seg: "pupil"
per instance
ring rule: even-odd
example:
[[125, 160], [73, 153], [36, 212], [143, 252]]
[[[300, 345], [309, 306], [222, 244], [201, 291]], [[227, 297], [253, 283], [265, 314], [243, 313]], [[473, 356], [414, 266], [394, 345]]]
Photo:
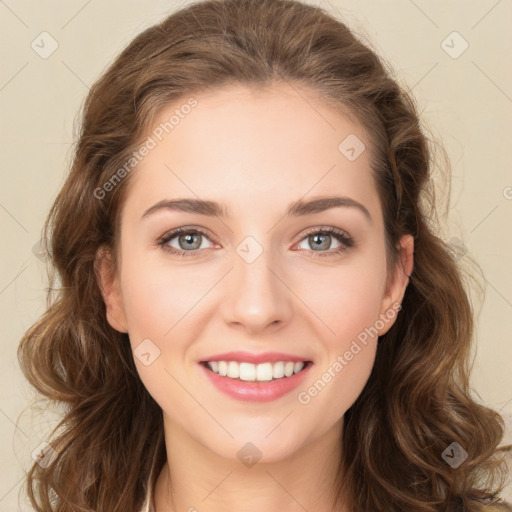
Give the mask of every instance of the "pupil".
[[[185, 234], [180, 238], [185, 239], [185, 240], [187, 244], [195, 242], [193, 241], [194, 237], [198, 237], [200, 235], [194, 234]], [[191, 247], [194, 248], [198, 248], [196, 247]], [[197, 243], [196, 244], [197, 246]]]
[[[319, 247], [323, 244], [321, 243], [324, 242], [328, 239], [328, 235], [320, 234], [316, 234], [311, 237], [314, 239], [314, 246]], [[328, 248], [329, 243], [326, 246], [325, 242], [323, 247], [320, 248]], [[324, 239], [319, 241], [319, 239], [322, 239], [322, 238]]]

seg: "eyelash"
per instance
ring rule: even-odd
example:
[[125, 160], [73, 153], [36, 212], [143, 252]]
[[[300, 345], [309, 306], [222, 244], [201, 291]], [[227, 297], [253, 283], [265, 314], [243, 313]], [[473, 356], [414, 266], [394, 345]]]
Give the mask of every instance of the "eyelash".
[[[313, 234], [323, 234], [331, 236], [344, 245], [336, 250], [326, 251], [308, 251], [314, 253], [312, 257], [329, 257], [341, 254], [354, 245], [354, 240], [344, 232], [336, 228], [330, 227], [325, 228], [313, 228], [307, 231], [299, 243]], [[167, 245], [168, 242], [180, 234], [199, 234], [209, 239], [209, 234], [199, 228], [178, 228], [168, 233], [167, 233], [160, 238], [157, 243], [163, 250], [177, 257], [196, 257], [201, 249], [196, 249], [189, 251], [184, 251], [173, 248]]]

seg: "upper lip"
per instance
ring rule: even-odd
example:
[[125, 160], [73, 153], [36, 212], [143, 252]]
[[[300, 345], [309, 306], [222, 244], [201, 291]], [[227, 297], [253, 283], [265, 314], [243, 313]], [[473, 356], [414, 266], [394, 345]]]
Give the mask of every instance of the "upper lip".
[[277, 352], [252, 353], [241, 351], [234, 351], [213, 355], [202, 359], [201, 362], [214, 361], [229, 361], [246, 362], [256, 364], [268, 362], [275, 362], [284, 361], [299, 362], [310, 361], [307, 357], [298, 356], [290, 354]]

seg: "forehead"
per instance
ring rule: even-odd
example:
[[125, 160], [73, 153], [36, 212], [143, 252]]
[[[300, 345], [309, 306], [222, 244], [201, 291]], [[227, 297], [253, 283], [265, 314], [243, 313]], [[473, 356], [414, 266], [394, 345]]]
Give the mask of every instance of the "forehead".
[[262, 88], [234, 85], [193, 95], [195, 107], [182, 107], [191, 104], [187, 96], [161, 109], [146, 136], [151, 139], [153, 147], [132, 172], [126, 206], [141, 212], [153, 203], [165, 198], [182, 197], [194, 197], [219, 200], [230, 206], [233, 214], [248, 206], [262, 207], [262, 198], [268, 207], [274, 204], [292, 201], [307, 195], [325, 195], [337, 193], [368, 203], [378, 202], [370, 168], [370, 147], [365, 132], [359, 123], [344, 116], [325, 103], [310, 89], [284, 83]]

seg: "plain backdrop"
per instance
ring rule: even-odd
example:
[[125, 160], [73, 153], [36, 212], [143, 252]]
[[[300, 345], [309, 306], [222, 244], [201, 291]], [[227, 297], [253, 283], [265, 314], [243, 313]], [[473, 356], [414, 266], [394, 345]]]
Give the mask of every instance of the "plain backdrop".
[[[34, 0], [0, 0], [1, 66], [0, 70], [1, 156], [0, 218], [1, 232], [0, 304], [2, 332], [0, 348], [0, 511], [30, 510], [20, 489], [33, 450], [43, 441], [58, 416], [49, 412], [41, 416], [25, 408], [32, 394], [17, 364], [16, 349], [23, 332], [45, 311], [46, 271], [37, 249], [45, 216], [66, 175], [71, 158], [73, 124], [87, 91], [105, 68], [135, 35], [188, 2], [165, 0], [72, 0], [64, 1]], [[322, 6], [345, 21], [395, 69], [400, 83], [412, 90], [420, 109], [423, 124], [446, 148], [452, 164], [451, 198], [443, 236], [458, 252], [463, 266], [471, 255], [480, 265], [485, 275], [486, 293], [483, 304], [477, 304], [478, 322], [476, 353], [472, 384], [482, 401], [500, 411], [508, 422], [507, 442], [511, 442], [512, 404], [512, 276], [510, 269], [512, 250], [512, 180], [510, 150], [512, 119], [512, 70], [510, 64], [512, 4], [509, 0], [400, 0], [394, 1], [362, 0], [324, 0], [309, 3]], [[448, 189], [444, 184], [438, 191], [441, 199]], [[503, 497], [512, 500], [510, 485]]]

